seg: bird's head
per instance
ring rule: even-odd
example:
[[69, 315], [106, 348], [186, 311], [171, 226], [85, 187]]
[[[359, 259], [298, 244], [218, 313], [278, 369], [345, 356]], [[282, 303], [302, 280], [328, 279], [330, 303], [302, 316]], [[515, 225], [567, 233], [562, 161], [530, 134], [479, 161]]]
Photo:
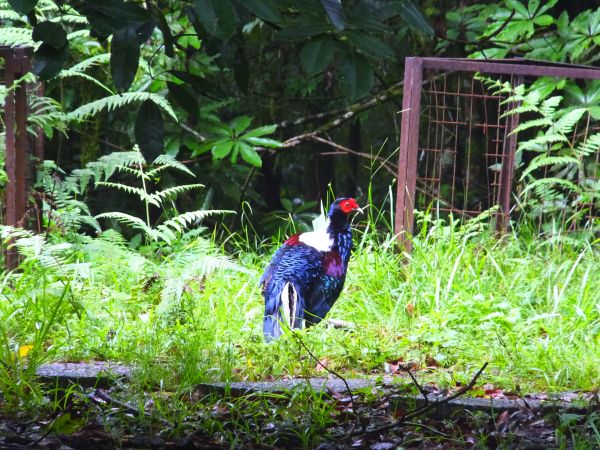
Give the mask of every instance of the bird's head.
[[362, 211], [358, 204], [354, 198], [337, 198], [334, 202], [330, 207], [328, 216], [330, 217], [336, 213], [341, 212], [346, 215], [346, 216], [355, 211]]

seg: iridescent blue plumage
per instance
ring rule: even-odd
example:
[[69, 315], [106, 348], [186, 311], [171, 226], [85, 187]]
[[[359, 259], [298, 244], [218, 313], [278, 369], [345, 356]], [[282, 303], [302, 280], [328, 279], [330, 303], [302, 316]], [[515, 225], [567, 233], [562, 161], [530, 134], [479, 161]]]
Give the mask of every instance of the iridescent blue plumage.
[[319, 323], [329, 311], [342, 291], [352, 248], [352, 236], [347, 214], [359, 209], [355, 199], [338, 199], [331, 205], [328, 215], [328, 227], [321, 232], [306, 233], [292, 236], [277, 250], [260, 280], [265, 301], [264, 334], [267, 340], [279, 337], [282, 332], [282, 325], [294, 328], [302, 328], [305, 322], [308, 326]]

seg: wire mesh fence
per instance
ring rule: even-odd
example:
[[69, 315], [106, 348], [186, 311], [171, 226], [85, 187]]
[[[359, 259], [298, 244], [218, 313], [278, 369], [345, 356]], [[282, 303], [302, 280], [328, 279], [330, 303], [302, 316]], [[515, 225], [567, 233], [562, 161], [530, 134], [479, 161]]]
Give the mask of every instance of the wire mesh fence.
[[[510, 222], [525, 211], [519, 204], [524, 184], [515, 182], [515, 165], [522, 171], [532, 157], [526, 144], [532, 139], [519, 125], [535, 118], [532, 108], [521, 108], [522, 96], [515, 95], [517, 86], [527, 85], [542, 77], [553, 79], [600, 79], [600, 70], [587, 67], [511, 60], [496, 62], [438, 58], [406, 58], [396, 211], [396, 228], [405, 247], [410, 250], [415, 210], [428, 211], [438, 217], [475, 218], [486, 212], [491, 228], [501, 232], [506, 230]], [[540, 233], [547, 232], [549, 226], [569, 231], [600, 231], [599, 218], [598, 178], [600, 147], [594, 144], [592, 138], [584, 160], [572, 162], [568, 170], [589, 166], [582, 182], [580, 173], [575, 190], [527, 204], [529, 217], [534, 218]], [[574, 148], [599, 130], [588, 110], [584, 126], [576, 126], [564, 146]], [[535, 189], [549, 185], [551, 165], [543, 163], [539, 170], [529, 172], [541, 179]], [[559, 180], [551, 193], [566, 185]], [[536, 212], [530, 204], [539, 207]]]

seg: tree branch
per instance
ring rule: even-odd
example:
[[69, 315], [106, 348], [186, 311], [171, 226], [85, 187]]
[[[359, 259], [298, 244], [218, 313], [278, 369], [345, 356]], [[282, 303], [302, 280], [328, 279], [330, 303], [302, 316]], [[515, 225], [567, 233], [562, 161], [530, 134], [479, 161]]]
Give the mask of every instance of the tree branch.
[[[459, 397], [474, 387], [478, 379], [488, 365], [487, 361], [474, 376], [468, 384], [460, 389], [454, 394], [436, 402], [429, 402], [424, 406], [409, 413], [397, 421], [393, 423], [367, 431], [365, 434], [371, 435], [385, 432], [404, 425], [408, 424], [410, 419], [420, 416], [427, 412], [451, 401]], [[358, 430], [357, 432], [352, 433], [347, 437], [355, 437], [364, 433]]]

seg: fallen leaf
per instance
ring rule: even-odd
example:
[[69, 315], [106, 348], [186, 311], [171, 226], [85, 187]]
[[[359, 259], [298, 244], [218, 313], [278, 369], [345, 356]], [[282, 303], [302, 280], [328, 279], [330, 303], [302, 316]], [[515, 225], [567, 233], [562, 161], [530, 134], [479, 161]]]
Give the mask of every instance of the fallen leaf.
[[425, 358], [425, 362], [427, 367], [439, 367], [439, 363], [430, 355], [427, 355]]
[[319, 360], [315, 368], [315, 369], [317, 372], [321, 372], [326, 371], [330, 361], [328, 358], [323, 358]]
[[498, 432], [502, 433], [506, 433], [509, 429], [510, 414], [508, 410], [504, 410], [504, 411], [500, 413], [496, 419], [496, 426], [498, 430]]

